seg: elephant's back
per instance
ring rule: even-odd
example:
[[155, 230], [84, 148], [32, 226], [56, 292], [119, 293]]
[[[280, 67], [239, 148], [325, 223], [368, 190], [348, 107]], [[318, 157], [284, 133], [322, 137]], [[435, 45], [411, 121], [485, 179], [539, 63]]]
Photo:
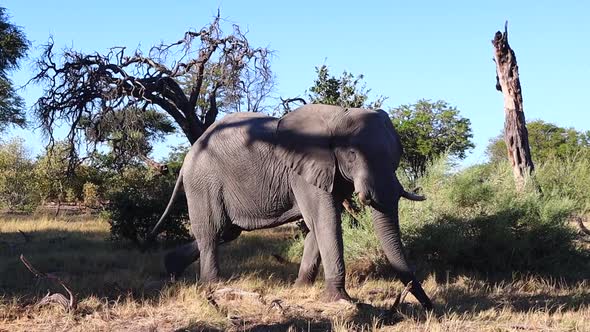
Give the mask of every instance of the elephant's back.
[[196, 168], [202, 167], [210, 171], [214, 168], [218, 169], [222, 173], [229, 174], [234, 173], [239, 169], [248, 168], [268, 158], [272, 151], [272, 147], [275, 141], [278, 119], [259, 113], [235, 113], [226, 116], [209, 127], [193, 145], [186, 158], [184, 163]]
[[246, 145], [263, 142], [268, 143], [275, 135], [278, 122], [277, 118], [272, 117], [259, 113], [245, 112], [231, 114], [218, 121], [208, 128], [195, 144], [198, 148], [202, 149], [209, 148], [209, 144], [213, 144], [213, 148], [224, 148], [226, 142], [232, 142], [234, 145], [240, 143]]

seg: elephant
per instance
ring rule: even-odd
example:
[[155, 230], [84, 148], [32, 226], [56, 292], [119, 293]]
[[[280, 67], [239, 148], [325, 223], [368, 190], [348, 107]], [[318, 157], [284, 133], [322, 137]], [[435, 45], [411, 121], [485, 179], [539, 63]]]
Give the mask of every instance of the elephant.
[[375, 231], [388, 260], [403, 283], [412, 282], [411, 292], [426, 309], [432, 309], [432, 302], [423, 290], [406, 258], [400, 237], [398, 214], [398, 204], [401, 197], [412, 200], [423, 200], [424, 197], [405, 191], [395, 174], [402, 154], [401, 141], [385, 111], [316, 104], [307, 104], [279, 118], [257, 113], [235, 113], [226, 116], [209, 127], [193, 145], [185, 157], [171, 198], [162, 216], [147, 239], [153, 241], [159, 228], [179, 193], [184, 188], [188, 205], [189, 218], [194, 241], [179, 247], [165, 256], [164, 263], [168, 273], [178, 275], [191, 263], [200, 258], [200, 281], [217, 281], [219, 273], [218, 245], [237, 239], [241, 232], [278, 226], [303, 218], [310, 231], [305, 237], [303, 255], [295, 285], [313, 284], [322, 263], [325, 277], [324, 295], [327, 300], [351, 299], [345, 288], [345, 268], [341, 222], [342, 202], [356, 192], [360, 202], [371, 210]]

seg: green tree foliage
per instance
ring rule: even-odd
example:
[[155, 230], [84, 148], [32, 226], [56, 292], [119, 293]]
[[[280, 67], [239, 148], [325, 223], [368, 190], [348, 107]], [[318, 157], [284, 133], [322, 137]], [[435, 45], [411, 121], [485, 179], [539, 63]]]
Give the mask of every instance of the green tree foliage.
[[[575, 130], [574, 128], [565, 128], [540, 120], [535, 120], [527, 123], [527, 126], [532, 157], [535, 162], [544, 162], [552, 158], [564, 159], [579, 154], [586, 154], [590, 152], [590, 131], [584, 132]], [[486, 153], [491, 163], [508, 160], [507, 153], [507, 149], [504, 141], [503, 134], [502, 134], [490, 140]]]
[[312, 103], [319, 103], [331, 105], [336, 105], [344, 107], [351, 107], [380, 108], [386, 98], [380, 96], [375, 100], [369, 102], [369, 96], [370, 89], [366, 89], [366, 85], [363, 81], [364, 75], [354, 75], [345, 71], [340, 77], [333, 76], [329, 73], [329, 69], [327, 65], [323, 65], [315, 68], [317, 77], [314, 81], [314, 85], [309, 90], [309, 101]]
[[52, 152], [46, 150], [45, 154], [40, 156], [35, 166], [35, 172], [37, 180], [38, 189], [42, 200], [45, 202], [65, 202], [66, 198], [66, 192], [68, 179], [66, 175], [67, 167], [68, 164], [67, 159], [68, 155], [63, 155], [67, 146], [66, 142], [61, 144], [56, 144]]
[[402, 105], [391, 110], [393, 123], [401, 139], [404, 151], [401, 165], [409, 179], [413, 182], [418, 178], [424, 175], [429, 165], [444, 154], [461, 159], [465, 157], [465, 153], [475, 146], [471, 140], [473, 136], [471, 132], [470, 120], [461, 116], [458, 109], [441, 100], [434, 102], [422, 99], [411, 105]]
[[29, 42], [20, 27], [16, 26], [9, 22], [9, 18], [4, 7], [0, 7], [0, 131], [3, 131], [10, 124], [21, 126], [25, 125], [24, 103], [21, 97], [17, 95], [12, 82], [8, 76], [8, 72], [18, 68], [18, 61], [25, 56], [29, 46]]
[[[84, 120], [82, 125], [86, 127], [86, 136], [92, 142], [98, 143], [100, 142], [107, 143], [110, 149], [110, 151], [102, 156], [110, 160], [108, 162], [113, 168], [118, 170], [131, 163], [139, 159], [145, 159], [152, 152], [152, 144], [163, 139], [167, 135], [175, 132], [175, 127], [172, 121], [162, 113], [152, 109], [141, 110], [136, 107], [129, 107], [121, 110], [105, 113], [102, 117], [97, 126], [87, 125]], [[88, 123], [93, 122], [88, 119]]]
[[45, 202], [72, 203], [83, 201], [84, 197], [84, 186], [86, 182], [100, 184], [104, 183], [104, 178], [105, 174], [101, 174], [101, 170], [93, 164], [91, 159], [85, 163], [76, 160], [74, 169], [69, 169], [70, 161], [69, 150], [69, 142], [61, 141], [56, 143], [52, 149], [47, 149], [44, 154], [39, 157], [35, 165], [35, 175], [37, 183], [37, 189], [41, 198]]
[[[126, 240], [139, 244], [152, 229], [164, 210], [169, 200], [175, 184], [182, 159], [177, 159], [184, 156], [181, 148], [172, 153], [166, 163], [173, 165], [170, 173], [162, 175], [143, 165], [127, 166], [121, 171], [109, 178], [105, 195], [109, 202], [106, 210], [111, 228], [111, 238], [117, 241]], [[188, 229], [188, 218], [186, 200], [181, 198], [174, 205], [161, 229], [161, 236], [164, 240], [164, 245], [169, 245], [187, 241], [191, 238]]]
[[86, 182], [83, 186], [83, 202], [85, 207], [90, 208], [96, 208], [100, 207], [99, 187], [95, 184], [90, 182]]
[[13, 211], [31, 211], [39, 204], [39, 198], [37, 190], [37, 184], [34, 169], [34, 162], [30, 157], [21, 139], [15, 139], [7, 143], [0, 144], [0, 205], [4, 208]]

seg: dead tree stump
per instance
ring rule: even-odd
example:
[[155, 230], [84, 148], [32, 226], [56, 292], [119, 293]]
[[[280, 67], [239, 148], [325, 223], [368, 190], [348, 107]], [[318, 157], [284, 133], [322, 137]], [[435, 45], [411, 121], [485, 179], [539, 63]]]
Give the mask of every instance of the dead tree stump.
[[512, 166], [517, 190], [520, 191], [524, 188], [527, 178], [534, 170], [534, 165], [531, 156], [528, 138], [528, 132], [526, 126], [518, 68], [515, 54], [508, 43], [507, 23], [506, 21], [504, 33], [497, 31], [492, 42], [495, 50], [494, 55], [494, 60], [496, 64], [496, 89], [504, 94], [504, 109], [505, 113], [504, 138], [507, 148], [508, 156]]

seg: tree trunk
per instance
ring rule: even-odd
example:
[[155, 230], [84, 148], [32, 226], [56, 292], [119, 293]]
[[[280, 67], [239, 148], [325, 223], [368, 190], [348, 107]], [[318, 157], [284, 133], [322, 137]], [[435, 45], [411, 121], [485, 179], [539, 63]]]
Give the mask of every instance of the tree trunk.
[[507, 148], [508, 156], [512, 166], [517, 190], [520, 191], [524, 188], [526, 180], [533, 171], [534, 167], [531, 156], [526, 125], [517, 63], [514, 51], [510, 47], [508, 43], [507, 23], [506, 21], [504, 33], [497, 31], [492, 42], [495, 50], [494, 54], [494, 58], [496, 65], [496, 89], [504, 94], [505, 125], [504, 123], [504, 138]]

